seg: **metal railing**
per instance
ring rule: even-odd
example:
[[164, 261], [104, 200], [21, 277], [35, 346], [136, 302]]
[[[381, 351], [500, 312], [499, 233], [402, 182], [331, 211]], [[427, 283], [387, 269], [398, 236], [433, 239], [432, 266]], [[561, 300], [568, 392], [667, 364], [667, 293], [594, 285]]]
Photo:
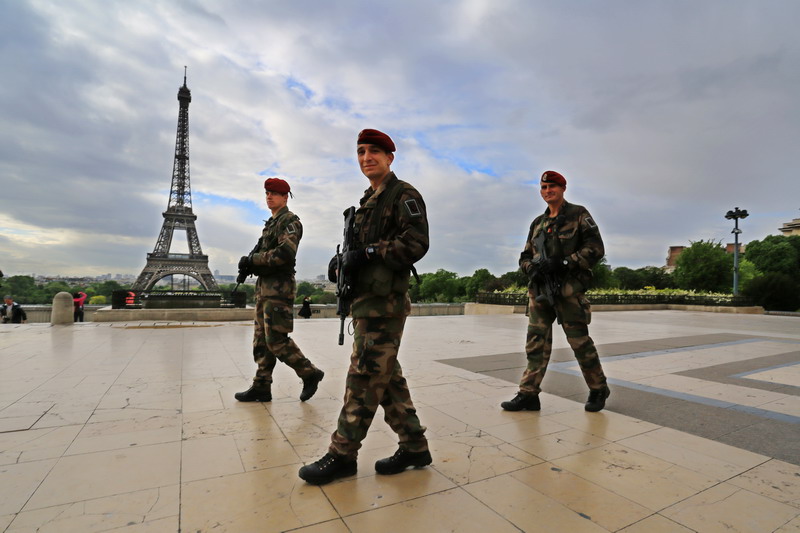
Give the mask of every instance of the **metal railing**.
[[621, 294], [605, 293], [603, 294], [588, 294], [587, 297], [592, 304], [614, 305], [635, 304], [662, 304], [685, 305], [712, 306], [739, 307], [750, 306], [754, 304], [747, 298], [742, 296], [724, 295], [671, 294]]
[[246, 293], [242, 291], [233, 292], [227, 291], [182, 291], [178, 290], [158, 291], [141, 291], [119, 290], [113, 292], [111, 304], [113, 309], [141, 309], [148, 300], [165, 300], [172, 299], [185, 302], [193, 300], [211, 300], [218, 299], [220, 308], [246, 307]]
[[[588, 298], [592, 304], [601, 305], [663, 304], [737, 307], [752, 306], [753, 302], [744, 296], [722, 295], [692, 295], [670, 294], [624, 294], [605, 293], [601, 294], [587, 294]], [[479, 292], [476, 298], [478, 303], [501, 305], [526, 305], [528, 301], [528, 293], [493, 293]]]
[[527, 293], [498, 293], [478, 292], [476, 296], [477, 303], [500, 305], [527, 305], [528, 301], [528, 297]]

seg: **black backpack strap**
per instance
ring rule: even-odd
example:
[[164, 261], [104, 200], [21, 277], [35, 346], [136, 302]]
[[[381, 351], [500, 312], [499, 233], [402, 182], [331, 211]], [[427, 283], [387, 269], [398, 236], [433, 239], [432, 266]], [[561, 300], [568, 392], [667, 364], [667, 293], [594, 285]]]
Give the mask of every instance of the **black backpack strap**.
[[373, 224], [367, 236], [367, 242], [364, 244], [371, 244], [376, 243], [382, 233], [383, 227], [383, 220], [382, 213], [387, 205], [393, 205], [404, 188], [404, 182], [397, 179], [391, 188], [383, 192], [377, 202], [372, 215], [380, 217], [378, 224]]
[[[404, 188], [405, 182], [397, 179], [390, 189], [384, 191], [376, 204], [373, 216], [377, 216], [381, 217], [379, 223], [372, 225], [367, 237], [367, 243], [371, 244], [377, 241], [382, 233], [383, 225], [383, 218], [381, 215], [386, 205], [394, 205]], [[419, 285], [421, 282], [415, 267], [413, 264], [408, 267]]]

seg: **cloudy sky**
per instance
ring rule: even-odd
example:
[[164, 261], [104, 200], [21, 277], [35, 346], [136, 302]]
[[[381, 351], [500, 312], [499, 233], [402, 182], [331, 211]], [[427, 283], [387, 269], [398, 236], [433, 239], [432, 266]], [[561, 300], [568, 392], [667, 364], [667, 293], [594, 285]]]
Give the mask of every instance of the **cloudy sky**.
[[[390, 133], [398, 147], [393, 170], [420, 190], [426, 200], [431, 228], [431, 251], [417, 266], [421, 273], [443, 268], [466, 276], [483, 267], [498, 275], [515, 269], [530, 221], [544, 209], [536, 181], [543, 170], [556, 169], [568, 178], [567, 200], [587, 206], [601, 228], [611, 266], [664, 265], [668, 247], [706, 238], [732, 243], [731, 224], [723, 215], [737, 205], [752, 214], [741, 223], [743, 242], [761, 239], [800, 214], [799, 144], [800, 136], [800, 2], [789, 0], [618, 0], [596, 1], [483, 0], [325, 1], [20, 0], [0, 2], [0, 268], [6, 274], [139, 274], [155, 244], [168, 201], [178, 112], [177, 92], [188, 65], [192, 199], [201, 243], [213, 270], [234, 275], [238, 257], [252, 249], [266, 217], [262, 181], [274, 175], [289, 180], [296, 195], [289, 205], [302, 219], [306, 231], [298, 255], [298, 278], [321, 275], [341, 236], [342, 210], [358, 201], [367, 184], [354, 158], [356, 132], [370, 126]], [[171, 251], [186, 251], [182, 233]]]

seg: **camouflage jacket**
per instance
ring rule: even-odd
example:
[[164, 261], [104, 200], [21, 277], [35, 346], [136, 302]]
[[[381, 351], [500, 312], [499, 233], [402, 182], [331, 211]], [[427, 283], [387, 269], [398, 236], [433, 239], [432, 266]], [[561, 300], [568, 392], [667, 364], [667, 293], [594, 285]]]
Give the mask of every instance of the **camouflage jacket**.
[[[368, 188], [361, 199], [355, 218], [355, 234], [358, 247], [371, 245], [376, 247], [377, 257], [369, 261], [359, 269], [355, 286], [356, 295], [352, 307], [353, 318], [406, 316], [410, 311], [410, 302], [408, 295], [410, 267], [427, 253], [429, 246], [429, 231], [425, 204], [420, 194], [412, 185], [399, 180], [392, 171], [376, 190]], [[400, 187], [392, 203], [382, 205], [380, 214], [375, 212], [383, 195], [391, 196], [395, 187]]]
[[293, 276], [297, 250], [303, 231], [302, 225], [298, 217], [284, 206], [276, 215], [267, 220], [255, 251], [251, 255], [253, 264], [260, 281], [264, 278], [278, 278], [285, 279]]
[[[604, 256], [604, 245], [597, 225], [586, 208], [564, 201], [557, 218], [549, 217], [549, 208], [534, 220], [531, 226], [524, 249], [520, 256], [519, 264], [524, 273], [530, 274], [533, 264], [539, 260], [541, 251], [537, 250], [534, 242], [541, 232], [546, 232], [545, 244], [548, 257], [564, 258], [568, 263], [561, 283], [571, 285], [575, 292], [582, 292], [590, 287], [593, 267]], [[553, 233], [554, 222], [563, 215], [563, 219], [558, 227], [556, 239]], [[577, 281], [581, 284], [577, 285], [573, 281]]]

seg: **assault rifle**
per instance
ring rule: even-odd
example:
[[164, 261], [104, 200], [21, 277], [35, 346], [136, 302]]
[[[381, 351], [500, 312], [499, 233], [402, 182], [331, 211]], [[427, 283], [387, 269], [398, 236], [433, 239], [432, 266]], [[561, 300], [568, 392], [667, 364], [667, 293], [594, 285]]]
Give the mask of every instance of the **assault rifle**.
[[[239, 285], [245, 282], [247, 278], [251, 275], [255, 273], [249, 269], [245, 268], [243, 269], [239, 269], [238, 274], [236, 280], [237, 284], [233, 290], [232, 293], [237, 291]], [[253, 249], [248, 255], [248, 257], [252, 257], [253, 254], [257, 252], [261, 244], [261, 239], [260, 237]]]
[[344, 344], [344, 325], [346, 318], [350, 313], [350, 309], [354, 295], [354, 287], [355, 283], [354, 274], [351, 272], [344, 273], [342, 266], [342, 257], [345, 252], [355, 249], [355, 207], [351, 205], [344, 213], [344, 223], [343, 242], [341, 246], [337, 245], [336, 253], [337, 263], [337, 286], [336, 290], [337, 302], [337, 310], [336, 314], [340, 317], [340, 324], [338, 342], [339, 346]]
[[[546, 302], [550, 304], [556, 314], [557, 321], [560, 325], [562, 321], [555, 304], [555, 298], [560, 295], [561, 287], [561, 283], [557, 273], [553, 272], [544, 273], [539, 272], [534, 281], [537, 285], [538, 289], [538, 293], [535, 299], [538, 303]], [[535, 268], [539, 268], [539, 265], [545, 263], [550, 259], [545, 245], [546, 235], [547, 231], [540, 231], [539, 235], [534, 239], [534, 246], [541, 256]], [[556, 219], [551, 227], [555, 239], [558, 239], [557, 233], [560, 225], [563, 220], [563, 216], [559, 215]]]

